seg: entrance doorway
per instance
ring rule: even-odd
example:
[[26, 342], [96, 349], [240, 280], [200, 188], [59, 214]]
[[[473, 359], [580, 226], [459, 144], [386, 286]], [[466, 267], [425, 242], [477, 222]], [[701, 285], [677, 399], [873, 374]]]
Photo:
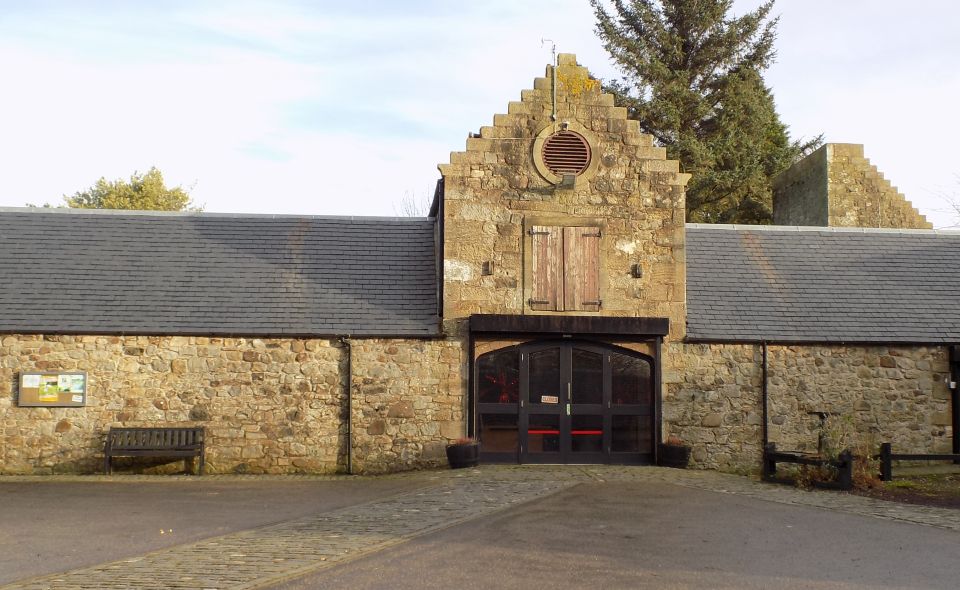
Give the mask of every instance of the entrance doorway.
[[652, 463], [655, 426], [654, 403], [654, 364], [652, 358], [644, 354], [613, 346], [588, 342], [551, 341], [527, 343], [493, 351], [478, 357], [475, 367], [478, 431], [482, 462], [561, 463]]

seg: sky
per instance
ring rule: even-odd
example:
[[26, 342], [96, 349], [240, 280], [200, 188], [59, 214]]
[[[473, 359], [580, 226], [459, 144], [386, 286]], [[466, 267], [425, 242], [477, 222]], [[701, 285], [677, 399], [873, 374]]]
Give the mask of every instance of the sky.
[[[206, 211], [322, 215], [396, 215], [405, 199], [427, 200], [450, 152], [464, 150], [467, 134], [487, 125], [527, 88], [551, 60], [549, 39], [602, 79], [618, 75], [594, 33], [594, 17], [586, 0], [382, 1], [179, 1], [0, 0], [0, 206], [52, 203], [94, 184], [98, 178], [118, 179], [158, 166], [169, 186], [182, 185]], [[960, 198], [960, 164], [955, 143], [960, 134], [955, 97], [960, 96], [960, 37], [953, 31], [960, 20], [960, 3], [945, 0], [842, 0], [778, 0], [777, 61], [766, 74], [781, 116], [795, 139], [823, 135], [828, 142], [865, 144], [865, 154], [938, 228], [956, 224], [944, 197]], [[758, 7], [760, 0], [734, 0], [736, 15]]]

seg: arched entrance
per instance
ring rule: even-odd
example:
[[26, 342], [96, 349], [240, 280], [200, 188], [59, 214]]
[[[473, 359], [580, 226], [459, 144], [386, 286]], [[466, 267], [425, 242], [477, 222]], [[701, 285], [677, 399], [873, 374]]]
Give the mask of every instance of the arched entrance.
[[529, 342], [495, 350], [479, 356], [474, 366], [474, 378], [478, 437], [481, 443], [481, 460], [487, 462], [562, 463], [652, 463], [655, 440], [655, 360], [644, 354], [615, 346], [585, 341], [553, 340]]

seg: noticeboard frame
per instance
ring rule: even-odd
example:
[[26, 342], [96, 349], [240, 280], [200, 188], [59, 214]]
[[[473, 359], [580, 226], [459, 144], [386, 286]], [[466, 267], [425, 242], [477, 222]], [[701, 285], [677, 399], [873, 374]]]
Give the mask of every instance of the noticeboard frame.
[[26, 371], [20, 373], [17, 401], [18, 407], [82, 407], [86, 406], [88, 385], [87, 373], [82, 371]]

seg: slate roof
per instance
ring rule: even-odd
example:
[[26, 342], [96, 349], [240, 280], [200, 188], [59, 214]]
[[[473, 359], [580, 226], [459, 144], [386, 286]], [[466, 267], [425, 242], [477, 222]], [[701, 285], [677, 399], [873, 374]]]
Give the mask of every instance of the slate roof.
[[47, 333], [194, 334], [300, 336], [355, 335], [436, 336], [439, 331], [437, 295], [434, 219], [330, 217], [15, 209], [0, 209], [0, 332]]
[[960, 343], [960, 232], [952, 231], [709, 225], [689, 224], [686, 231], [688, 330], [689, 340], [882, 343]]

